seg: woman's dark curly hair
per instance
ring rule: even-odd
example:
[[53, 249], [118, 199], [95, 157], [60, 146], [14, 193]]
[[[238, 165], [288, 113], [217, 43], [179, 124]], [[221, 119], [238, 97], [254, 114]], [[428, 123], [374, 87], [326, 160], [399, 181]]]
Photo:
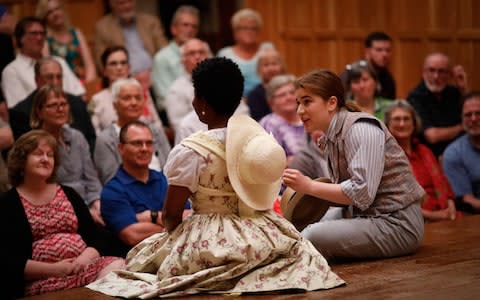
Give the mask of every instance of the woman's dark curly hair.
[[49, 133], [43, 130], [31, 130], [18, 138], [9, 152], [7, 163], [8, 173], [10, 184], [15, 187], [18, 186], [24, 182], [24, 178], [26, 162], [29, 154], [33, 152], [38, 146], [40, 141], [44, 140], [52, 149], [54, 153], [54, 168], [52, 174], [47, 180], [48, 183], [55, 182], [55, 176], [56, 170], [59, 164], [59, 156], [56, 139]]
[[195, 97], [205, 100], [214, 111], [220, 115], [231, 116], [238, 106], [242, 97], [244, 85], [244, 79], [237, 64], [225, 57], [215, 57], [213, 58], [205, 59], [196, 66], [192, 73], [192, 79], [195, 93]]

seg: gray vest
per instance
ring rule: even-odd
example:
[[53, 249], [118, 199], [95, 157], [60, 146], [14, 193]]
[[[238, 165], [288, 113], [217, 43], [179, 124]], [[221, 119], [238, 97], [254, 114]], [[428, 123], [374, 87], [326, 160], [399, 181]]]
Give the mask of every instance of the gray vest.
[[382, 129], [385, 134], [385, 152], [377, 155], [384, 155], [385, 159], [385, 163], [382, 177], [377, 192], [375, 199], [371, 205], [364, 212], [353, 206], [353, 216], [374, 216], [382, 214], [388, 214], [402, 209], [415, 202], [420, 204], [425, 194], [424, 190], [419, 184], [413, 174], [408, 159], [403, 150], [399, 145], [383, 123], [371, 115], [366, 113], [353, 113], [341, 108], [338, 114], [334, 129], [335, 138], [333, 140], [327, 139], [326, 150], [328, 157], [329, 170], [332, 178], [332, 182], [337, 183], [343, 182], [351, 177], [348, 171], [348, 163], [346, 159], [345, 151], [355, 151], [355, 149], [345, 149], [345, 138], [350, 128], [356, 121], [367, 120], [376, 124]]

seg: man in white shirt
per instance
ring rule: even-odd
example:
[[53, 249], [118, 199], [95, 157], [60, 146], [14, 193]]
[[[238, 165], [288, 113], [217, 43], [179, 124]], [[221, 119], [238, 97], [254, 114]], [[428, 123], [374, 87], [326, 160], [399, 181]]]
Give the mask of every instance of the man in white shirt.
[[[45, 42], [46, 34], [45, 28], [41, 20], [35, 17], [28, 16], [22, 19], [17, 23], [14, 33], [19, 52], [14, 61], [7, 65], [2, 73], [1, 85], [4, 92], [8, 108], [12, 107], [25, 98], [36, 89], [36, 85], [34, 73], [34, 66], [37, 60], [43, 58], [42, 50]], [[78, 96], [84, 96], [86, 91], [81, 83], [71, 70], [63, 59], [59, 57], [55, 57], [62, 67], [63, 79], [63, 88], [65, 92]]]
[[184, 43], [181, 48], [181, 57], [186, 73], [175, 80], [169, 89], [165, 99], [165, 107], [171, 127], [176, 131], [181, 121], [193, 108], [192, 103], [194, 94], [193, 85], [191, 78], [191, 74], [196, 65], [203, 60], [212, 56], [210, 49], [207, 43], [198, 39], [194, 38]]

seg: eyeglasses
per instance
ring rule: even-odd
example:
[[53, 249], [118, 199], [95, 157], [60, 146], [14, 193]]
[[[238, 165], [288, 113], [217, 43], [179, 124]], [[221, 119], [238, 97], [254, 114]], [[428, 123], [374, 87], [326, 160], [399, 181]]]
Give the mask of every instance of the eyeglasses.
[[240, 26], [236, 28], [236, 30], [241, 31], [246, 31], [257, 32], [259, 31], [259, 27], [255, 26]]
[[430, 68], [425, 68], [425, 69], [428, 73], [433, 74], [437, 73], [439, 75], [445, 75], [449, 74], [450, 71], [447, 69], [440, 68], [436, 68], [428, 67]]
[[189, 57], [197, 55], [200, 56], [207, 56], [207, 51], [203, 50], [194, 50], [186, 52], [184, 54], [185, 57]]
[[107, 66], [112, 67], [121, 66], [125, 66], [129, 63], [128, 62], [127, 60], [123, 60], [119, 61], [111, 61], [107, 63]]
[[474, 118], [472, 117], [480, 118], [480, 111], [470, 111], [472, 112], [467, 112], [463, 114], [463, 118]]
[[283, 98], [289, 96], [291, 96], [295, 94], [295, 90], [289, 90], [291, 91], [286, 91], [278, 94], [274, 94], [273, 97], [274, 98]]
[[25, 32], [25, 35], [35, 36], [39, 36], [43, 37], [47, 34], [46, 33], [45, 31], [31, 31], [29, 32]]
[[134, 140], [130, 141], [126, 141], [122, 143], [124, 144], [127, 144], [132, 146], [135, 148], [142, 148], [145, 144], [145, 147], [149, 148], [153, 147], [154, 141], [152, 140]]
[[365, 68], [368, 66], [368, 62], [365, 60], [360, 60], [350, 64], [347, 64], [345, 68], [349, 71], [358, 70], [360, 68], [364, 69]]
[[69, 103], [67, 102], [58, 102], [54, 103], [46, 104], [44, 107], [48, 110], [58, 110], [59, 108], [64, 109], [68, 107], [69, 105]]
[[395, 117], [391, 118], [391, 122], [394, 123], [398, 124], [402, 122], [403, 121], [405, 123], [413, 121], [413, 119], [409, 116], [397, 116], [399, 117]]

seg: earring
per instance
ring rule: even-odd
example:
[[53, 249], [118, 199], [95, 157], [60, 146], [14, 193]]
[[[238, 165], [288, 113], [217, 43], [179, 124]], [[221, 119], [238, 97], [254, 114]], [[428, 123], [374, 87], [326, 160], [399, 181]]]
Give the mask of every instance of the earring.
[[202, 110], [201, 113], [203, 117], [205, 115], [205, 111]]

